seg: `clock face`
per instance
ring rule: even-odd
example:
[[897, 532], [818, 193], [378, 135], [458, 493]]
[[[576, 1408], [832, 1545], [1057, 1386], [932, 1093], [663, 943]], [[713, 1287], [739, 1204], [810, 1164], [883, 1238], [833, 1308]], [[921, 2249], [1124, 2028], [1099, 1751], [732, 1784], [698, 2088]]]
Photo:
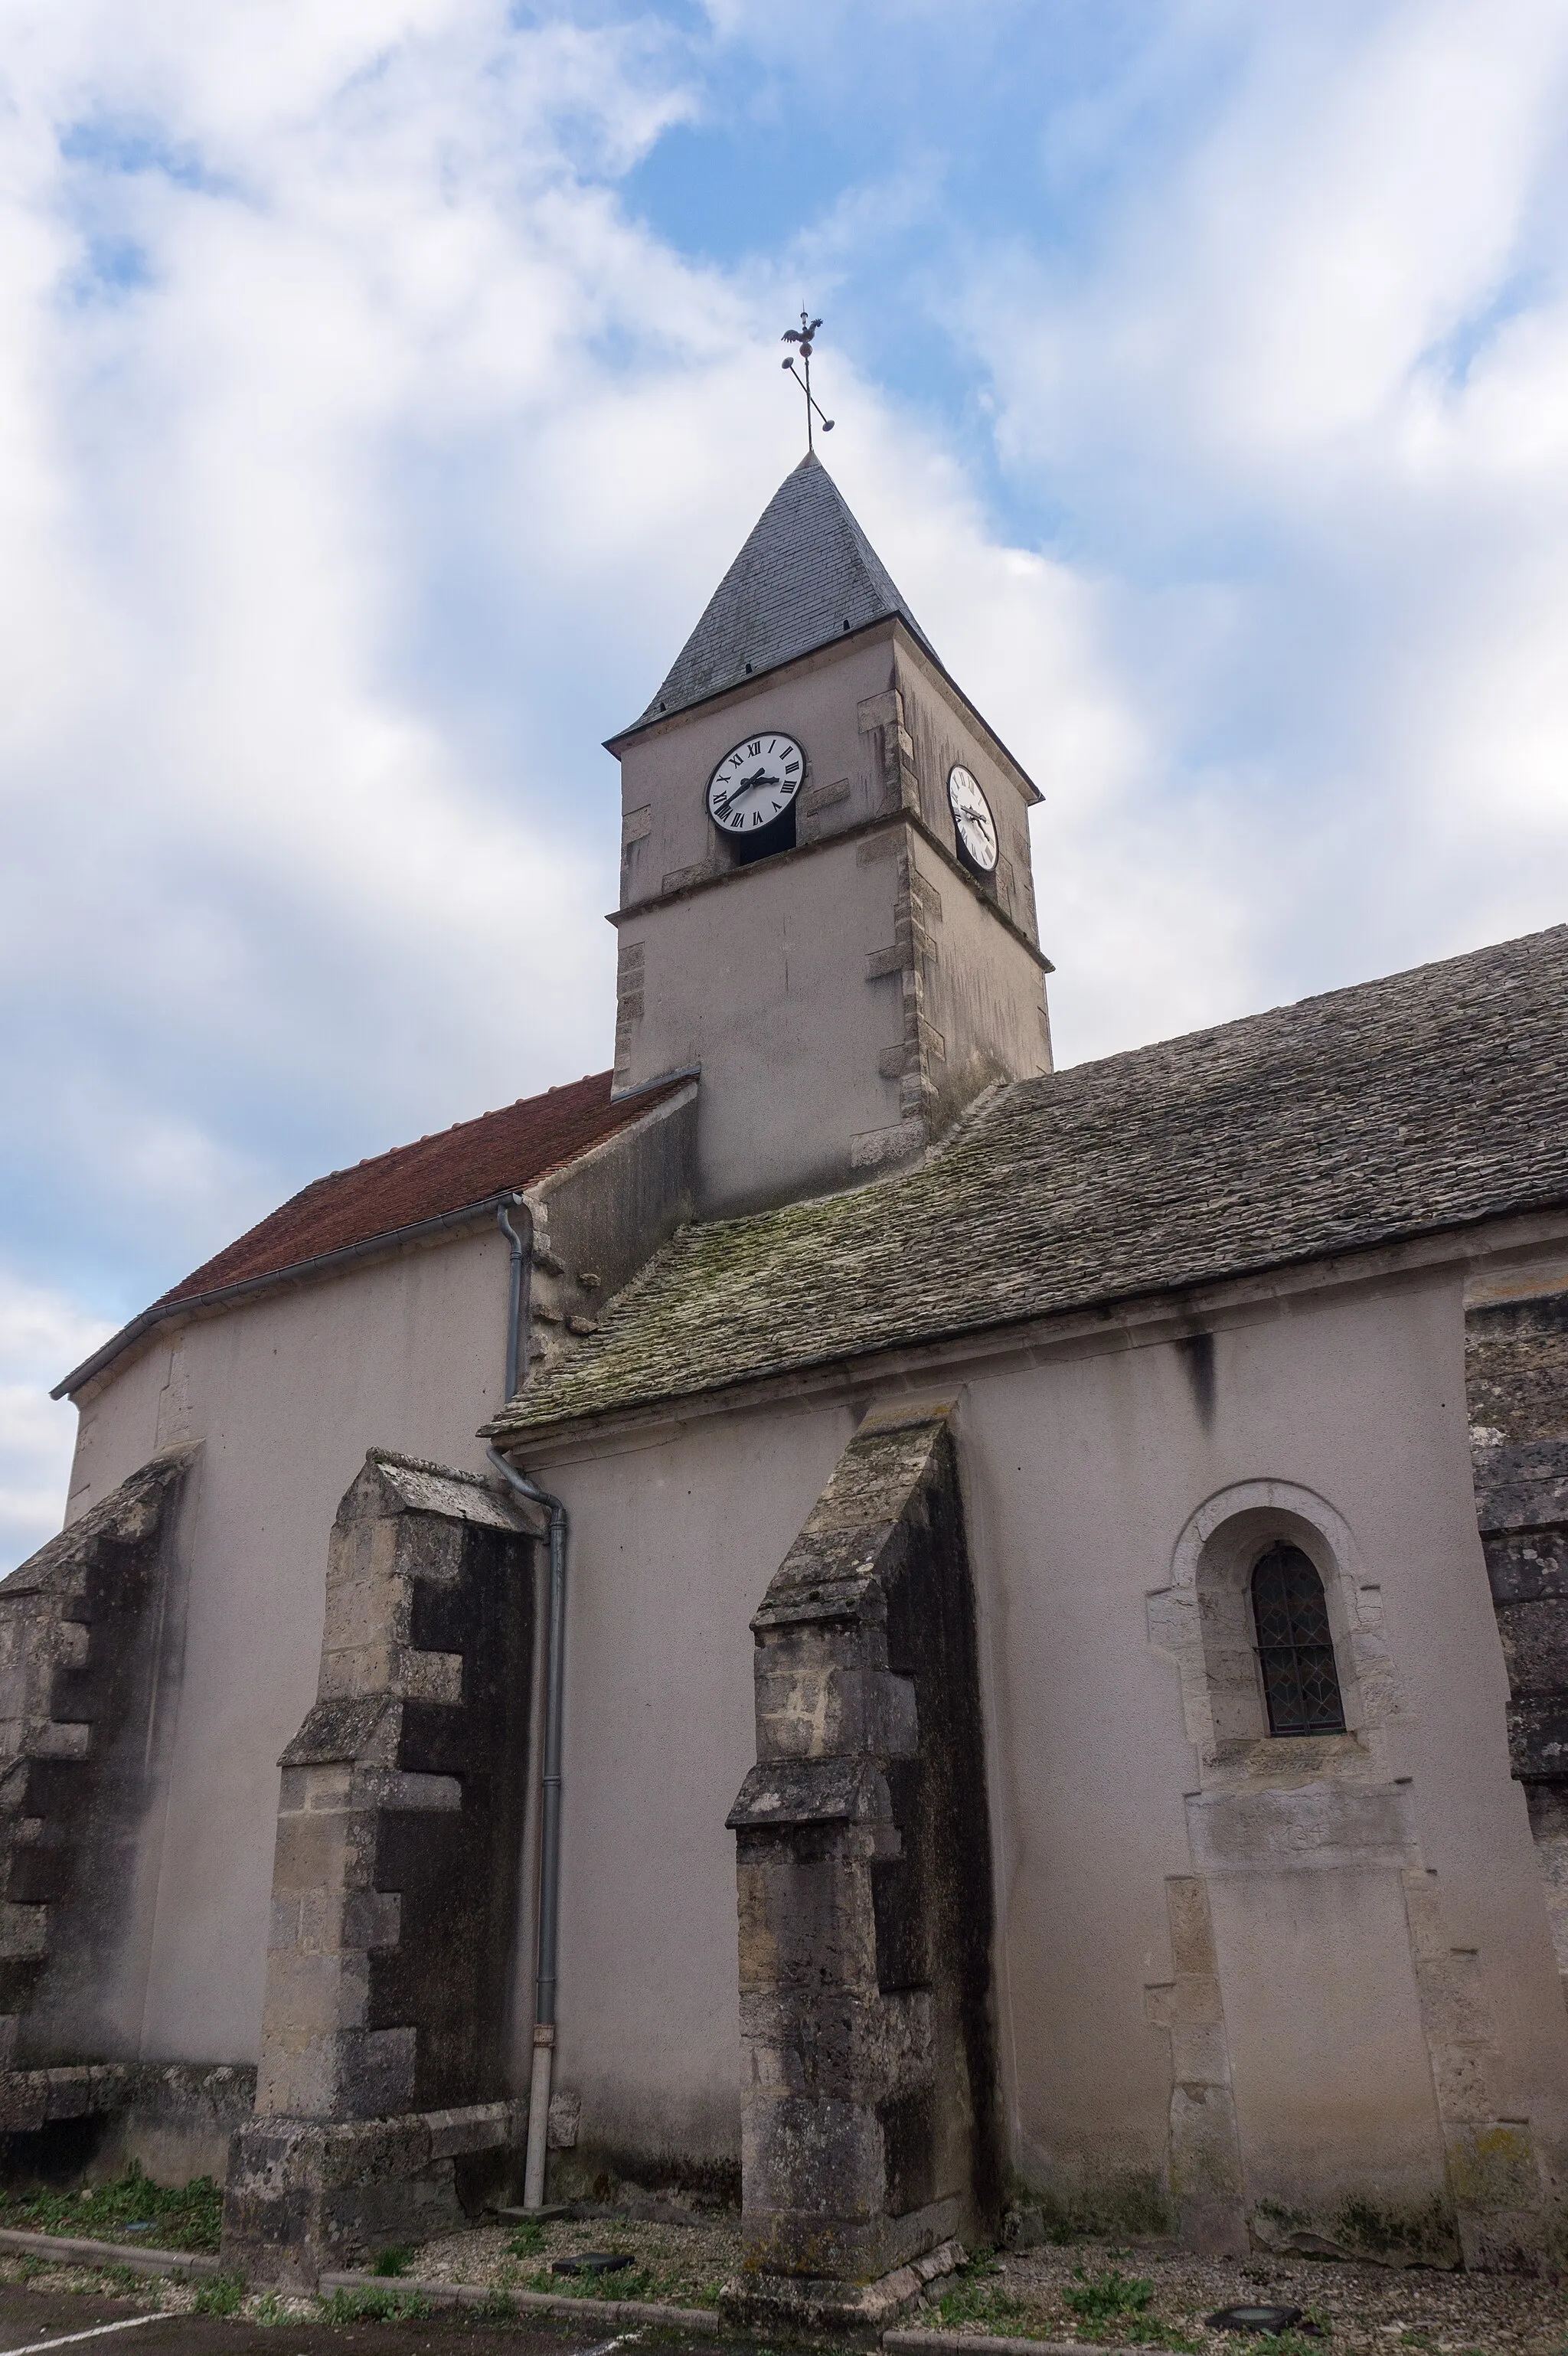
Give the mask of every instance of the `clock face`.
[[966, 767], [955, 764], [948, 777], [948, 796], [961, 848], [972, 865], [987, 875], [996, 869], [998, 852], [998, 840], [993, 814], [979, 783]]
[[731, 748], [714, 770], [708, 789], [708, 808], [716, 824], [726, 832], [741, 837], [766, 826], [788, 810], [804, 778], [805, 758], [801, 746], [787, 735], [764, 732]]

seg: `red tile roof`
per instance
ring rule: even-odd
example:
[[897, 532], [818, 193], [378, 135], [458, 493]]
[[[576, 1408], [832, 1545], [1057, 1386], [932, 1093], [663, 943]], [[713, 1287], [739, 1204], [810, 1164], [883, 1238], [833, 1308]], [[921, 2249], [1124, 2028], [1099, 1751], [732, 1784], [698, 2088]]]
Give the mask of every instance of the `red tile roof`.
[[155, 1309], [286, 1269], [462, 1209], [510, 1190], [520, 1189], [645, 1115], [684, 1082], [677, 1080], [613, 1103], [608, 1070], [465, 1122], [315, 1181], [159, 1299]]

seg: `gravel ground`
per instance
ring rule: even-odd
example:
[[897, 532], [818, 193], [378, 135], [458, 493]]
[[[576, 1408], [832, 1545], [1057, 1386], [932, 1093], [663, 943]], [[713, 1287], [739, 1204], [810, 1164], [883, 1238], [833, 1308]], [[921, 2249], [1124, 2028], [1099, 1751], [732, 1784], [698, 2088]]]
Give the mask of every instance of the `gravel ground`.
[[[1290, 2257], [1232, 2262], [1201, 2261], [1158, 2245], [1085, 2244], [977, 2260], [961, 2276], [934, 2286], [924, 2308], [900, 2320], [985, 2334], [1093, 2341], [1109, 2348], [1165, 2348], [1200, 2356], [1399, 2356], [1410, 2349], [1438, 2356], [1568, 2356], [1568, 2286], [1516, 2277], [1473, 2276]], [[678, 2306], [713, 2307], [725, 2285], [739, 2279], [741, 2245], [736, 2222], [720, 2217], [688, 2225], [602, 2219], [553, 2221], [541, 2227], [488, 2227], [438, 2240], [406, 2254], [403, 2266], [410, 2278], [600, 2297], [645, 2297]], [[187, 2315], [195, 2308], [200, 2286], [139, 2276], [127, 2267], [81, 2268], [0, 2254], [0, 2283], [123, 2298], [128, 2309]], [[1259, 2340], [1208, 2330], [1204, 2319], [1221, 2307], [1245, 2301], [1299, 2307], [1322, 2333]], [[322, 2312], [313, 2297], [260, 2294], [243, 2298], [236, 2319], [277, 2324], [309, 2321]], [[552, 2260], [592, 2250], [624, 2252], [635, 2263], [620, 2273], [585, 2279], [553, 2276]]]
[[1242, 2335], [1209, 2330], [1204, 2319], [1224, 2306], [1263, 2303], [1300, 2308], [1323, 2337], [1300, 2332], [1260, 2342], [1264, 2350], [1329, 2348], [1335, 2356], [1389, 2356], [1396, 2349], [1496, 2351], [1502, 2356], [1568, 2356], [1568, 2294], [1562, 2286], [1515, 2277], [1465, 2275], [1294, 2257], [1206, 2262], [1160, 2245], [1133, 2249], [1085, 2244], [979, 2261], [958, 2282], [940, 2286], [924, 2319], [983, 2332], [1094, 2340], [1115, 2346], [1154, 2345], [1233, 2355], [1255, 2344]]
[[[473, 2284], [502, 2289], [527, 2289], [588, 2297], [656, 2299], [685, 2307], [715, 2307], [724, 2287], [738, 2278], [741, 2249], [738, 2220], [700, 2218], [689, 2224], [622, 2222], [616, 2219], [554, 2220], [540, 2225], [483, 2228], [433, 2241], [410, 2254], [404, 2269], [410, 2277], [432, 2282]], [[557, 2259], [595, 2251], [628, 2254], [634, 2263], [619, 2272], [587, 2277], [556, 2276], [549, 2270]]]
[[[1388, 2356], [1409, 2348], [1443, 2356], [1568, 2356], [1568, 2292], [1562, 2286], [1509, 2276], [1483, 2276], [1294, 2257], [1231, 2262], [1200, 2260], [1158, 2244], [1128, 2248], [1088, 2243], [976, 2261], [963, 2276], [934, 2286], [924, 2309], [901, 2320], [984, 2333], [1202, 2351], [1200, 2356]], [[606, 2220], [564, 2220], [528, 2229], [488, 2228], [435, 2241], [409, 2255], [406, 2273], [416, 2279], [577, 2292], [579, 2281], [549, 2273], [553, 2259], [592, 2250], [625, 2252], [635, 2262], [626, 2271], [581, 2281], [582, 2297], [656, 2298], [688, 2306], [711, 2306], [740, 2274], [741, 2244], [736, 2222], [719, 2218], [688, 2226]], [[1323, 2335], [1297, 2333], [1260, 2342], [1208, 2329], [1204, 2319], [1221, 2308], [1244, 2302], [1299, 2307]], [[1115, 2277], [1127, 2286], [1120, 2310]]]

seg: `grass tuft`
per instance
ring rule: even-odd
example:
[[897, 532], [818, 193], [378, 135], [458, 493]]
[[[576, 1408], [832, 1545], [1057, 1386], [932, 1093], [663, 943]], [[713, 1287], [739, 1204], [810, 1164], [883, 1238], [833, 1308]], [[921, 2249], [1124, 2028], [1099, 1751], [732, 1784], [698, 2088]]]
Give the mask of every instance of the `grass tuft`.
[[242, 2278], [235, 2275], [222, 2274], [202, 2284], [196, 2292], [193, 2309], [197, 2313], [211, 2316], [230, 2316], [240, 2311], [247, 2295], [247, 2286]]
[[382, 2249], [375, 2258], [371, 2270], [379, 2277], [394, 2277], [405, 2275], [414, 2254], [411, 2244], [394, 2244]]
[[952, 2285], [934, 2304], [943, 2328], [955, 2329], [973, 2324], [990, 2328], [1008, 2337], [1002, 2327], [1012, 2326], [1016, 2334], [1027, 2314], [1024, 2304], [999, 2286], [1000, 2269], [994, 2259], [983, 2256], [972, 2260], [949, 2278]]
[[[112, 2183], [72, 2190], [0, 2193], [0, 2222], [9, 2227], [103, 2240], [144, 2240], [149, 2245], [194, 2252], [217, 2252], [220, 2243], [222, 2190], [210, 2177], [197, 2178], [176, 2189], [156, 2185], [133, 2163]], [[149, 2228], [145, 2234], [130, 2234], [126, 2229], [134, 2224]]]
[[1154, 2286], [1150, 2279], [1125, 2276], [1115, 2265], [1089, 2276], [1081, 2265], [1074, 2269], [1074, 2284], [1063, 2291], [1064, 2303], [1083, 2322], [1104, 2322], [1142, 2312], [1152, 2301]]
[[433, 2311], [430, 2299], [421, 2292], [368, 2286], [336, 2289], [330, 2297], [319, 2302], [319, 2319], [330, 2325], [369, 2320], [406, 2320], [428, 2319]]

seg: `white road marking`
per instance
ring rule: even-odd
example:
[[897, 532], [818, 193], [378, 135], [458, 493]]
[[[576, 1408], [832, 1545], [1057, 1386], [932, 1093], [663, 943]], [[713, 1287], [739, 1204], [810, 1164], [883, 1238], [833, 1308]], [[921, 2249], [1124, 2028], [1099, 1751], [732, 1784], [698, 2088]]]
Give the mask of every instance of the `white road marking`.
[[0, 2352], [0, 2356], [43, 2356], [43, 2352], [73, 2343], [174, 2318], [162, 2313], [115, 2321], [74, 2333], [63, 2334], [12, 2350]]
[[[639, 2340], [642, 2336], [642, 2329], [634, 2329], [621, 2334], [604, 2341], [583, 2352], [583, 2356], [610, 2356], [612, 2351]], [[14, 2351], [14, 2356], [30, 2356], [30, 2351]]]

